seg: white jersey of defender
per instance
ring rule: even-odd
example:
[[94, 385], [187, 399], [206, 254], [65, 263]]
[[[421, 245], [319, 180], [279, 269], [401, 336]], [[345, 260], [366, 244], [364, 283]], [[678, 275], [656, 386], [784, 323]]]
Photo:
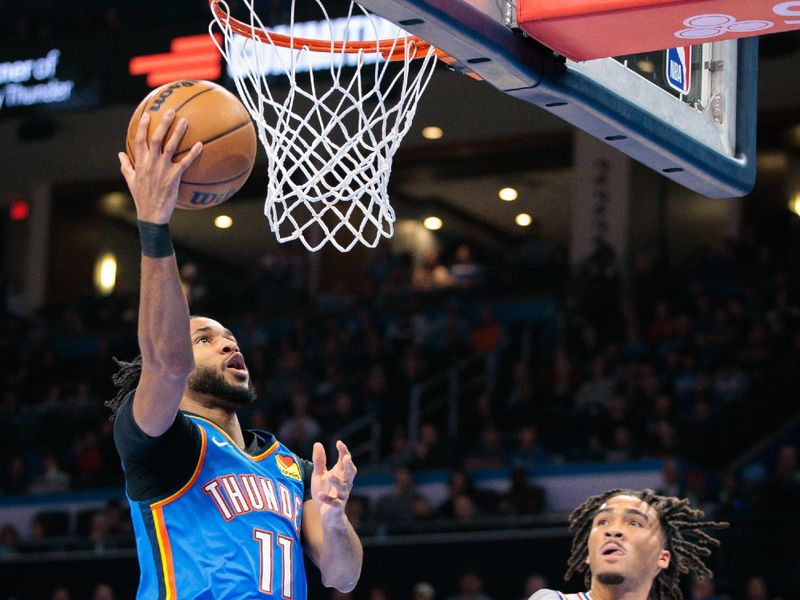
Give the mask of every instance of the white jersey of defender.
[[591, 600], [591, 594], [587, 592], [580, 592], [576, 594], [565, 594], [559, 591], [547, 589], [542, 589], [531, 596], [529, 600]]

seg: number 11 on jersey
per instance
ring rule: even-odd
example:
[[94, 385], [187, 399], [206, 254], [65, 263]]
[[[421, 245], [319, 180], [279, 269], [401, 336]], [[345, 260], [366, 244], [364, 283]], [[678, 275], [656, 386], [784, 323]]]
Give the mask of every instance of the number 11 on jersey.
[[272, 532], [254, 528], [253, 537], [259, 543], [260, 555], [260, 592], [267, 594], [273, 594], [273, 578], [275, 566], [275, 557], [273, 539], [278, 547], [280, 555], [279, 573], [282, 581], [281, 590], [282, 598], [289, 600], [293, 597], [292, 590], [293, 565], [292, 560], [292, 549], [293, 539], [279, 534], [277, 536]]

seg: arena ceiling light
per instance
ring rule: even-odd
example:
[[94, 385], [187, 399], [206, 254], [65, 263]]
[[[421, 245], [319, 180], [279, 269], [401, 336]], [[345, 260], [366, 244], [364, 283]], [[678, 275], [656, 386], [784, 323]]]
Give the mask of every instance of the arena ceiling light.
[[233, 219], [227, 215], [220, 215], [215, 218], [214, 223], [215, 227], [222, 229], [227, 229], [231, 227], [233, 223]]
[[436, 126], [427, 126], [422, 129], [422, 136], [426, 139], [432, 140], [436, 140], [441, 139], [443, 135], [443, 131], [440, 127]]
[[530, 214], [526, 213], [521, 213], [515, 216], [515, 220], [516, 224], [521, 227], [525, 227], [530, 226], [533, 220]]
[[423, 224], [425, 228], [431, 231], [436, 231], [441, 229], [443, 225], [443, 221], [439, 217], [433, 216], [429, 216], [424, 219]]
[[499, 198], [504, 201], [510, 202], [515, 200], [518, 198], [518, 194], [517, 190], [511, 187], [503, 187], [498, 193]]

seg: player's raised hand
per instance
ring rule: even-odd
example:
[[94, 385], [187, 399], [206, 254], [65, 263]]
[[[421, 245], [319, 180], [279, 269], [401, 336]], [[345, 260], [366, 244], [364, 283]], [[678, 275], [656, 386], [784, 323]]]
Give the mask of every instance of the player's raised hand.
[[335, 525], [337, 520], [344, 516], [344, 508], [353, 486], [353, 482], [357, 471], [348, 448], [342, 441], [337, 441], [338, 459], [336, 465], [329, 471], [326, 466], [326, 455], [323, 445], [318, 442], [314, 444], [313, 453], [313, 471], [311, 481], [311, 489], [312, 497], [318, 507], [323, 525]]
[[148, 144], [147, 135], [150, 117], [146, 111], [139, 121], [133, 148], [135, 167], [125, 152], [119, 152], [120, 167], [136, 204], [138, 220], [161, 224], [169, 222], [177, 202], [180, 181], [183, 174], [202, 151], [202, 142], [197, 142], [179, 162], [173, 162], [173, 156], [185, 133], [188, 125], [187, 119], [180, 119], [168, 140], [164, 143], [166, 135], [175, 118], [175, 110], [169, 109], [155, 129]]

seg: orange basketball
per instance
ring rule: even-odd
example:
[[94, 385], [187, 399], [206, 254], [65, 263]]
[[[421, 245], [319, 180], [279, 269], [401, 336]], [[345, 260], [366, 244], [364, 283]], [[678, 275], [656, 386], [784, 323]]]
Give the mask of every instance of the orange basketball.
[[184, 174], [181, 181], [177, 206], [186, 209], [202, 209], [217, 205], [225, 201], [241, 188], [252, 170], [256, 152], [256, 136], [254, 126], [244, 106], [236, 96], [221, 86], [207, 81], [183, 80], [164, 85], [152, 91], [138, 106], [129, 124], [126, 145], [126, 151], [132, 163], [134, 162], [133, 150], [137, 127], [144, 112], [149, 111], [148, 141], [165, 112], [171, 107], [176, 113], [176, 118], [165, 139], [165, 143], [180, 118], [185, 117], [188, 121], [187, 130], [173, 158], [175, 162], [179, 161], [198, 140], [205, 144], [200, 155]]

